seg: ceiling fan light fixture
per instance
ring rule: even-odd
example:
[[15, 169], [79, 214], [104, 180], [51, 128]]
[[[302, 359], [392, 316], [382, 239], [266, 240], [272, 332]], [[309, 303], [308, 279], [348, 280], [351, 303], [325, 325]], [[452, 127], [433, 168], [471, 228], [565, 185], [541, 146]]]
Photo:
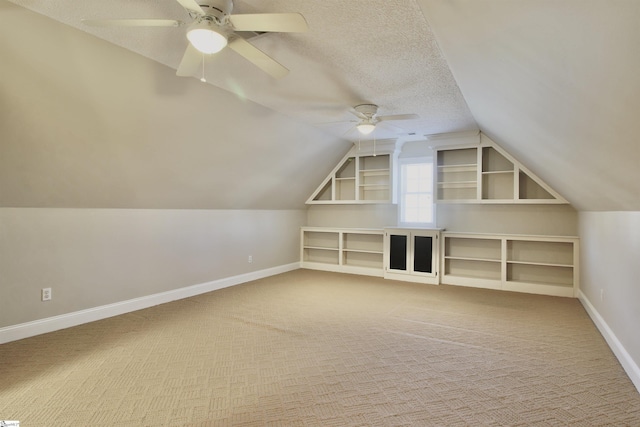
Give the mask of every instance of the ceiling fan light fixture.
[[375, 124], [371, 123], [367, 121], [368, 122], [363, 122], [357, 125], [356, 127], [359, 132], [364, 135], [367, 135], [373, 132], [375, 128]]
[[194, 48], [205, 54], [213, 54], [222, 50], [227, 44], [228, 40], [226, 34], [222, 33], [210, 20], [204, 20], [190, 27], [187, 33], [187, 38]]

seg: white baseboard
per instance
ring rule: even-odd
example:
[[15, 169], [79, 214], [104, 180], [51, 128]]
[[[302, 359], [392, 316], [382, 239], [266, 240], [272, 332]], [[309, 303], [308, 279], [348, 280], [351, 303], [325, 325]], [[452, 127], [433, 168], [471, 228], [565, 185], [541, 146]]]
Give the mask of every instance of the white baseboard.
[[293, 263], [199, 284], [106, 305], [10, 326], [0, 328], [0, 344], [18, 340], [79, 325], [127, 313], [165, 303], [221, 289], [255, 280], [298, 269], [300, 267], [299, 262]]
[[590, 317], [607, 342], [610, 347], [635, 386], [640, 393], [640, 368], [615, 335], [615, 334], [581, 290], [577, 296]]

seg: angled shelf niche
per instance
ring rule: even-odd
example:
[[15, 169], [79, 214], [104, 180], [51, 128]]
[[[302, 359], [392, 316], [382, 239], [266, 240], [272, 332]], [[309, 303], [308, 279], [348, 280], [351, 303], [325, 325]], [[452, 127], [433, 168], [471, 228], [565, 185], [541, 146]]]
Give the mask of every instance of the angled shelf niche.
[[301, 227], [301, 268], [369, 275], [383, 277], [383, 229], [349, 229], [333, 228]]
[[446, 284], [497, 289], [520, 292], [570, 297], [575, 297], [578, 289], [579, 259], [578, 237], [570, 237], [499, 235], [489, 235], [443, 232], [442, 283]]
[[437, 170], [436, 174], [437, 198], [437, 203], [508, 203], [567, 204], [567, 201], [483, 134], [480, 145], [452, 147], [436, 147], [437, 155]]
[[395, 141], [379, 141], [378, 153], [367, 148], [360, 150], [354, 146], [316, 190], [308, 200], [306, 204], [355, 204], [378, 203], [394, 203], [393, 184], [393, 176], [395, 161], [397, 154], [395, 150]]

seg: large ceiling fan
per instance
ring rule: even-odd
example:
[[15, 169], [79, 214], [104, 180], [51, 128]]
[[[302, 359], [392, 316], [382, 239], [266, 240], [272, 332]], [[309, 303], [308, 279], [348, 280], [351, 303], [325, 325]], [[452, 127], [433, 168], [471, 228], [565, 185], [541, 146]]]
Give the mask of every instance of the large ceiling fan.
[[384, 121], [395, 121], [419, 119], [418, 114], [404, 114], [398, 115], [378, 116], [378, 106], [374, 104], [361, 104], [352, 108], [350, 112], [360, 119], [355, 126], [359, 133], [366, 135], [372, 133], [375, 129], [377, 124]]
[[[244, 14], [232, 15], [233, 4], [232, 0], [176, 0], [185, 8], [192, 20], [187, 30], [186, 35], [189, 43], [177, 71], [177, 76], [193, 76], [204, 59], [204, 55], [210, 55], [218, 52], [227, 46], [264, 71], [275, 78], [285, 77], [289, 70], [236, 33], [238, 31], [265, 32], [304, 32], [308, 30], [308, 26], [303, 16], [298, 13], [280, 13]], [[187, 25], [184, 21], [157, 19], [101, 19], [99, 20], [82, 20], [85, 24], [95, 26], [128, 26], [171, 27]]]

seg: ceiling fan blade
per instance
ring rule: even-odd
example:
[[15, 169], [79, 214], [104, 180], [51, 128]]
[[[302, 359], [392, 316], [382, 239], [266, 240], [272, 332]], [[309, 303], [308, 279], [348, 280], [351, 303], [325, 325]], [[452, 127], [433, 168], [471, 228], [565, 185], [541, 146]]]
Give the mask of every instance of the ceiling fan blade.
[[229, 42], [228, 46], [236, 52], [274, 78], [281, 78], [288, 74], [289, 70], [244, 39], [240, 37], [236, 37]]
[[263, 14], [242, 14], [229, 16], [230, 21], [235, 30], [240, 31], [271, 32], [304, 32], [308, 31], [308, 26], [304, 17], [298, 13], [267, 13]]
[[99, 19], [97, 20], [82, 20], [83, 23], [90, 26], [99, 27], [110, 27], [114, 26], [123, 27], [176, 27], [185, 24], [181, 21], [173, 20], [151, 19]]
[[338, 121], [334, 121], [324, 122], [315, 123], [315, 125], [320, 126], [331, 126], [347, 124], [354, 123], [359, 123], [359, 121], [355, 120], [342, 120]]
[[202, 64], [203, 58], [203, 54], [196, 49], [189, 43], [186, 49], [180, 64], [177, 70], [176, 75], [181, 77], [194, 76], [196, 72]]
[[349, 112], [360, 119], [364, 120], [367, 119], [367, 116], [359, 112], [352, 108], [351, 109], [350, 107]]
[[379, 116], [377, 118], [378, 121], [383, 121], [402, 120], [410, 120], [419, 119], [420, 117], [416, 114], [405, 114], [401, 115]]
[[187, 11], [195, 13], [199, 15], [205, 15], [205, 13], [198, 3], [194, 0], [175, 0], [184, 7]]
[[392, 124], [388, 121], [384, 121], [386, 122], [380, 124], [380, 127], [382, 127], [393, 131], [397, 133], [405, 133], [406, 131], [405, 129], [398, 126]]
[[357, 125], [354, 125], [352, 126], [346, 131], [341, 135], [344, 136], [345, 136], [357, 128]]

